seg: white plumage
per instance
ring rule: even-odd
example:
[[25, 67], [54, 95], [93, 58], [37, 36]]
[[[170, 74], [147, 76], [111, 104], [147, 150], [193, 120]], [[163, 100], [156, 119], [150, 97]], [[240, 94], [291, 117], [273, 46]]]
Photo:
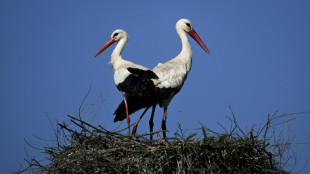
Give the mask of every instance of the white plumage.
[[125, 105], [124, 109], [126, 110], [126, 114], [128, 126], [128, 132], [130, 136], [130, 122], [128, 110], [127, 100], [129, 96], [135, 96], [141, 98], [141, 99], [155, 96], [158, 92], [156, 85], [159, 84], [158, 78], [155, 73], [148, 69], [140, 65], [135, 64], [129, 61], [122, 59], [121, 53], [124, 47], [128, 40], [128, 34], [123, 30], [118, 29], [113, 32], [110, 39], [105, 43], [95, 56], [96, 57], [111, 45], [115, 42], [117, 42], [116, 46], [112, 53], [110, 62], [114, 71], [114, 80], [115, 84], [120, 91], [122, 91]]
[[[153, 132], [153, 120], [155, 108], [158, 103], [160, 105], [159, 106], [164, 108], [163, 118], [162, 125], [162, 129], [165, 131], [166, 129], [167, 109], [170, 103], [173, 98], [181, 89], [186, 79], [188, 74], [191, 69], [192, 61], [192, 50], [186, 34], [188, 34], [204, 49], [205, 53], [206, 51], [209, 55], [209, 51], [198, 35], [193, 28], [191, 22], [186, 19], [180, 19], [176, 24], [176, 30], [181, 40], [182, 44], [182, 49], [180, 53], [174, 58], [167, 62], [163, 64], [159, 62], [158, 66], [154, 67], [153, 70], [159, 78], [160, 83], [159, 85], [161, 100], [157, 103], [153, 103], [153, 109], [151, 117], [149, 124], [150, 124], [150, 131]], [[140, 120], [148, 109], [149, 109], [151, 105], [145, 105], [141, 104], [139, 108], [138, 106], [132, 113], [142, 108], [146, 107], [146, 109], [140, 117], [134, 126], [133, 133], [136, 131], [136, 128]], [[116, 111], [116, 117], [118, 114], [122, 114], [120, 106]], [[138, 102], [138, 100], [134, 98], [135, 99], [130, 99], [134, 102]], [[165, 132], [163, 134], [165, 138], [166, 134]]]

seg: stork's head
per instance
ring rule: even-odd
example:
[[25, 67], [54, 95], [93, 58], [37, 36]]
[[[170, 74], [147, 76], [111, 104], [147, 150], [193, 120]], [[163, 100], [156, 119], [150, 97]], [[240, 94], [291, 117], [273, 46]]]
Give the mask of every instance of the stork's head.
[[102, 47], [96, 54], [95, 57], [102, 53], [103, 51], [113, 44], [113, 43], [118, 42], [121, 40], [124, 40], [126, 43], [128, 40], [128, 36], [127, 32], [121, 29], [118, 29], [114, 31], [111, 35], [111, 37]]
[[111, 35], [111, 39], [112, 39], [116, 42], [121, 41], [119, 40], [124, 39], [128, 40], [128, 36], [127, 32], [121, 29], [118, 29], [114, 31]]
[[182, 30], [189, 34], [202, 48], [207, 54], [210, 54], [210, 52], [201, 39], [194, 29], [191, 22], [187, 19], [180, 19], [176, 24], [176, 30], [179, 31], [177, 30]]
[[189, 31], [193, 29], [192, 26], [191, 22], [187, 19], [180, 19], [176, 24], [176, 28], [180, 28], [184, 30], [184, 31], [188, 33]]

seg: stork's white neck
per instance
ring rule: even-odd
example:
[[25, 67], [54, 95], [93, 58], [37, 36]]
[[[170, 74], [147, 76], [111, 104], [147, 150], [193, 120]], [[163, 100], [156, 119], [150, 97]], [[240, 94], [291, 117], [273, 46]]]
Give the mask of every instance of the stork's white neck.
[[181, 40], [182, 44], [182, 49], [181, 53], [184, 52], [192, 52], [190, 43], [189, 42], [186, 32], [183, 30], [178, 31], [177, 29], [177, 32]]
[[179, 36], [181, 40], [182, 45], [182, 49], [178, 56], [176, 58], [183, 62], [187, 67], [186, 66], [187, 71], [190, 71], [192, 62], [192, 51], [191, 46], [188, 39], [187, 34], [183, 29], [177, 27], [176, 29], [177, 33]]
[[121, 56], [122, 51], [128, 40], [128, 38], [124, 37], [126, 38], [121, 38], [118, 42], [115, 48], [112, 53], [111, 58], [111, 62], [112, 68], [115, 70], [113, 71], [117, 70], [124, 61]]

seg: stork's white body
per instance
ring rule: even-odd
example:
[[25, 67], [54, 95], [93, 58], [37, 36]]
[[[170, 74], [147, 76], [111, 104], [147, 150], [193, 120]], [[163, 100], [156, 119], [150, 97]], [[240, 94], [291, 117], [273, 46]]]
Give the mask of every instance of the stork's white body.
[[[159, 78], [160, 83], [158, 86], [160, 90], [160, 100], [155, 102], [150, 105], [141, 103], [133, 112], [142, 108], [147, 108], [140, 117], [136, 123], [133, 130], [134, 133], [140, 120], [148, 109], [153, 105], [153, 109], [150, 121], [150, 131], [153, 132], [153, 120], [155, 108], [158, 103], [159, 106], [164, 108], [163, 119], [162, 124], [163, 134], [166, 138], [165, 129], [166, 131], [166, 125], [167, 109], [171, 101], [176, 94], [180, 91], [183, 86], [188, 74], [191, 69], [192, 63], [192, 51], [191, 46], [188, 40], [187, 33], [194, 39], [195, 39], [200, 46], [209, 54], [209, 51], [193, 28], [190, 21], [186, 19], [180, 19], [176, 24], [176, 31], [180, 38], [182, 43], [182, 49], [180, 53], [174, 58], [167, 62], [163, 64], [159, 63], [158, 66], [154, 67], [153, 70]], [[122, 102], [115, 112], [117, 117], [122, 117], [118, 115], [124, 115], [124, 111], [121, 111]], [[138, 103], [139, 99], [133, 97], [132, 101]], [[151, 137], [152, 140], [152, 134]]]
[[128, 126], [128, 131], [130, 135], [130, 122], [128, 110], [128, 106], [127, 101], [129, 96], [137, 96], [141, 99], [144, 99], [144, 97], [152, 97], [157, 94], [158, 90], [156, 86], [159, 82], [158, 83], [158, 78], [155, 73], [148, 69], [140, 65], [135, 64], [129, 61], [123, 59], [121, 55], [122, 51], [128, 40], [128, 34], [123, 30], [118, 29], [113, 32], [110, 39], [105, 43], [95, 56], [99, 55], [102, 52], [115, 42], [117, 42], [116, 46], [112, 53], [110, 62], [114, 71], [114, 80], [115, 84], [120, 91], [122, 91], [124, 99], [125, 107], [122, 108], [126, 110], [126, 114]]
[[160, 89], [167, 88], [172, 88], [174, 89], [169, 96], [169, 97], [162, 98], [162, 102], [165, 107], [168, 107], [169, 104], [172, 99], [178, 91], [180, 91], [183, 86], [188, 74], [191, 69], [192, 63], [192, 49], [185, 31], [181, 28], [181, 25], [176, 25], [176, 30], [181, 40], [182, 44], [182, 49], [178, 56], [163, 64], [159, 62], [158, 66], [154, 67], [153, 70], [159, 78], [161, 82], [159, 86]]

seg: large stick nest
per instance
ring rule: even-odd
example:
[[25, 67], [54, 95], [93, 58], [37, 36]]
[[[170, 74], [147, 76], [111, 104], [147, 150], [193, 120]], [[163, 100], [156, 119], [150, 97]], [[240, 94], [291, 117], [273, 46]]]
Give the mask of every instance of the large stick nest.
[[[54, 145], [48, 147], [44, 147], [43, 152], [46, 156], [45, 160], [41, 161], [35, 158], [28, 156], [27, 161], [29, 166], [17, 172], [18, 173], [28, 172], [33, 173], [75, 173], [79, 174], [98, 173], [288, 173], [284, 171], [292, 155], [286, 155], [290, 149], [290, 144], [289, 139], [283, 140], [276, 139], [272, 145], [267, 135], [270, 128], [275, 125], [275, 121], [283, 116], [269, 116], [266, 124], [259, 129], [255, 130], [254, 127], [245, 132], [240, 128], [234, 115], [232, 120], [233, 126], [231, 131], [222, 134], [214, 132], [204, 126], [194, 134], [184, 135], [180, 128], [173, 138], [150, 140], [148, 138], [149, 134], [144, 135], [130, 136], [124, 135], [118, 132], [112, 132], [100, 127], [96, 127], [84, 121], [79, 117], [68, 116], [73, 125], [69, 126], [64, 123], [57, 123], [56, 138]], [[161, 132], [155, 132], [151, 134], [158, 134]]]

